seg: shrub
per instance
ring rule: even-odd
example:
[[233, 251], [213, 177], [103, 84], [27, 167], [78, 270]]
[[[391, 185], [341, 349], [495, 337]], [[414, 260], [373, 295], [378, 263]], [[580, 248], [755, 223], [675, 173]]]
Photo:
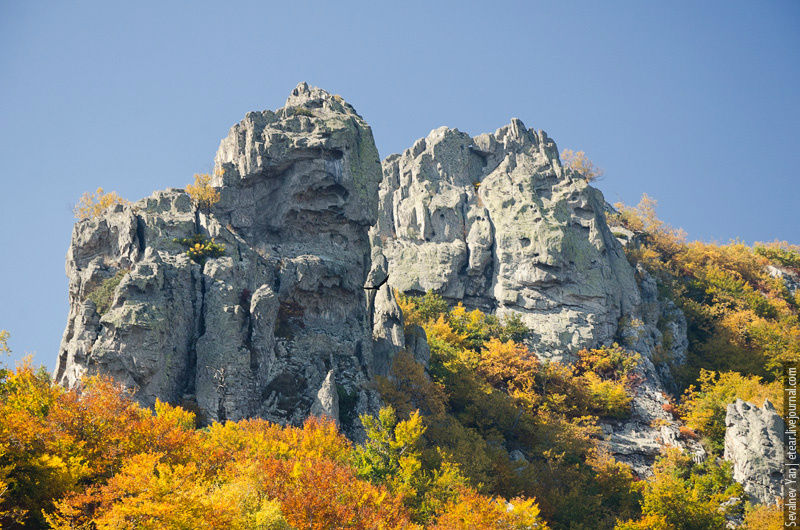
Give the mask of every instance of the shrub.
[[209, 239], [204, 235], [200, 234], [196, 234], [190, 238], [176, 238], [174, 241], [188, 248], [186, 254], [194, 261], [199, 264], [204, 264], [207, 259], [219, 257], [223, 255], [225, 250], [225, 245], [215, 243], [214, 238]]
[[701, 464], [693, 463], [692, 458], [676, 449], [668, 449], [665, 454], [658, 459], [654, 467], [654, 477], [644, 484], [642, 507], [643, 517], [639, 520], [618, 524], [617, 530], [649, 529], [668, 530], [704, 530], [717, 529], [722, 530], [726, 528], [725, 514], [719, 508], [722, 503], [734, 497], [741, 497], [743, 491], [741, 486], [733, 481], [730, 462], [718, 464], [716, 459], [710, 458]]
[[[211, 185], [211, 176], [208, 174], [194, 174], [194, 183], [187, 185], [186, 190], [192, 199], [197, 208], [207, 210], [219, 201], [221, 197], [219, 191]], [[218, 174], [222, 174], [223, 170], [219, 170]]]
[[114, 297], [117, 288], [124, 277], [128, 274], [129, 270], [125, 269], [121, 269], [113, 276], [104, 280], [96, 287], [88, 293], [87, 298], [95, 303], [96, 308], [99, 315], [103, 315], [110, 307]]
[[743, 528], [750, 530], [778, 530], [785, 528], [784, 523], [784, 510], [782, 505], [765, 505], [747, 506]]
[[74, 208], [74, 214], [76, 218], [80, 220], [99, 217], [109, 209], [117, 204], [129, 204], [129, 202], [119, 197], [117, 193], [113, 191], [106, 194], [101, 186], [94, 193], [84, 193]]
[[313, 117], [316, 115], [311, 110], [305, 107], [301, 106], [297, 106], [293, 108], [293, 114], [296, 115], [309, 117]]
[[579, 151], [575, 152], [568, 149], [564, 149], [561, 154], [561, 158], [564, 166], [577, 172], [588, 182], [594, 181], [603, 175], [603, 170], [596, 166], [586, 155], [584, 151]]
[[11, 351], [8, 345], [9, 332], [6, 330], [0, 330], [0, 354], [10, 354]]
[[769, 243], [756, 243], [753, 250], [759, 255], [763, 256], [771, 261], [790, 268], [800, 271], [800, 246], [796, 245], [791, 245], [786, 242], [776, 242]]
[[695, 431], [688, 427], [684, 426], [679, 426], [679, 433], [681, 438], [689, 440], [698, 440], [700, 437]]
[[662, 404], [662, 409], [666, 412], [673, 416], [674, 420], [675, 419], [679, 418], [680, 415], [678, 407], [674, 404], [670, 402]]
[[764, 383], [760, 377], [744, 376], [735, 372], [719, 373], [701, 369], [698, 385], [689, 387], [682, 398], [681, 410], [682, 416], [688, 427], [708, 438], [712, 451], [722, 454], [726, 426], [725, 421], [727, 405], [739, 398], [762, 406], [765, 399], [769, 399], [781, 411], [783, 404], [781, 382]]
[[687, 318], [689, 346], [687, 362], [677, 373], [679, 383], [684, 389], [697, 379], [702, 369], [720, 372], [736, 371], [746, 376], [759, 376], [771, 380], [779, 377], [784, 364], [800, 360], [800, 316], [797, 311], [800, 297], [792, 295], [781, 281], [770, 276], [765, 267], [771, 261], [790, 267], [800, 256], [797, 246], [781, 243], [759, 244], [752, 248], [738, 241], [723, 245], [695, 242], [687, 243], [684, 232], [669, 227], [655, 216], [655, 201], [645, 195], [635, 209], [617, 205], [619, 213], [608, 217], [638, 234], [639, 245], [626, 247], [625, 252], [631, 260], [644, 266], [657, 280], [661, 295], [671, 298], [683, 311]]

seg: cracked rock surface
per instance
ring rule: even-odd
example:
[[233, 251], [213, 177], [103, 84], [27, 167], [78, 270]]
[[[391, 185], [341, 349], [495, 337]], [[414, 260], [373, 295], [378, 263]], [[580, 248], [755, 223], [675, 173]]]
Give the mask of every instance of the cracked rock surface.
[[[368, 384], [376, 371], [385, 372], [395, 352], [403, 345], [402, 318], [389, 288], [365, 290], [383, 258], [369, 247], [368, 229], [375, 220], [381, 169], [371, 130], [354, 109], [339, 97], [301, 83], [290, 95], [283, 109], [249, 113], [221, 142], [216, 158], [215, 185], [222, 199], [208, 211], [197, 210], [184, 190], [165, 190], [130, 205], [118, 206], [100, 217], [76, 222], [67, 259], [70, 311], [55, 374], [57, 382], [75, 386], [85, 374], [103, 373], [136, 390], [137, 400], [151, 406], [157, 398], [194, 409], [203, 423], [258, 416], [280, 423], [300, 424], [313, 410], [335, 418], [348, 433], [358, 435], [357, 414], [378, 410], [378, 397]], [[225, 245], [224, 255], [196, 263], [175, 240], [197, 234]], [[112, 291], [108, 309], [101, 314], [89, 295], [119, 275], [122, 280]], [[379, 356], [374, 355], [373, 328]]]
[[[248, 113], [219, 144], [212, 183], [222, 199], [210, 209], [197, 209], [183, 189], [160, 191], [131, 205], [118, 205], [97, 218], [76, 222], [67, 259], [70, 311], [54, 378], [63, 385], [77, 385], [84, 374], [105, 373], [132, 389], [140, 402], [151, 406], [157, 398], [195, 410], [203, 423], [259, 416], [278, 423], [299, 424], [310, 414], [330, 416], [355, 440], [361, 436], [357, 414], [376, 412], [381, 404], [371, 382], [375, 375], [389, 375], [395, 354], [404, 347], [423, 365], [431, 356], [423, 328], [406, 328], [392, 289], [415, 295], [432, 289], [448, 299], [500, 315], [517, 314], [533, 330], [527, 343], [543, 359], [570, 362], [579, 349], [617, 343], [643, 355], [630, 419], [603, 422], [603, 436], [611, 452], [644, 476], [661, 448], [672, 445], [703, 451], [679, 437], [677, 424], [664, 409], [664, 391], [673, 390], [672, 368], [684, 361], [687, 346], [685, 317], [673, 303], [659, 297], [655, 281], [643, 270], [630, 266], [618, 235], [607, 226], [604, 196], [573, 171], [561, 165], [555, 143], [544, 132], [528, 129], [518, 119], [492, 133], [474, 137], [443, 126], [402, 153], [387, 157], [381, 165], [369, 126], [344, 99], [301, 82], [279, 110]], [[208, 237], [225, 246], [223, 255], [194, 262], [175, 238]]]
[[783, 494], [784, 433], [786, 429], [783, 419], [770, 402], [766, 401], [762, 408], [738, 399], [727, 406], [724, 458], [733, 464], [734, 479], [742, 484], [751, 501], [767, 504], [774, 504]]
[[603, 434], [610, 451], [644, 476], [664, 446], [686, 447], [704, 458], [701, 445], [678, 438], [678, 423], [662, 408], [668, 401], [663, 392], [674, 389], [672, 370], [684, 361], [688, 345], [684, 315], [672, 302], [659, 297], [655, 280], [641, 268], [635, 270], [626, 258], [622, 244], [606, 223], [607, 205], [601, 193], [576, 172], [561, 165], [556, 143], [543, 132], [526, 128], [518, 119], [492, 133], [474, 137], [447, 126], [434, 130], [401, 154], [391, 155], [384, 160], [377, 221], [370, 234], [374, 248], [379, 248], [388, 260], [388, 284], [402, 292], [415, 295], [433, 290], [448, 299], [500, 315], [517, 314], [532, 331], [527, 343], [541, 359], [571, 362], [578, 350], [617, 343], [643, 356], [638, 370], [642, 383], [636, 387], [630, 419], [603, 422]]

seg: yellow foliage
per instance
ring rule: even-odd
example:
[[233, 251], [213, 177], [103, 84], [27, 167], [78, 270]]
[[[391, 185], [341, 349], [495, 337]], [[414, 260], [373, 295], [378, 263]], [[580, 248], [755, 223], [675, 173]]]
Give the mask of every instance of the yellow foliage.
[[0, 330], [0, 354], [10, 354], [11, 351], [8, 345], [9, 333], [7, 330]]
[[433, 337], [443, 341], [456, 347], [464, 347], [467, 339], [466, 335], [455, 331], [452, 327], [445, 319], [445, 315], [440, 315], [436, 321], [427, 321], [423, 326], [428, 337]]
[[778, 530], [785, 528], [784, 521], [784, 510], [782, 504], [778, 505], [759, 505], [750, 507], [746, 510], [743, 528], [747, 530]]
[[701, 369], [723, 372], [732, 371], [774, 379], [779, 377], [783, 364], [800, 361], [800, 317], [797, 310], [800, 297], [792, 295], [780, 279], [772, 277], [765, 268], [771, 261], [791, 268], [800, 258], [793, 246], [779, 243], [748, 246], [738, 241], [724, 245], [695, 242], [687, 243], [683, 232], [671, 228], [655, 216], [655, 201], [645, 195], [636, 209], [618, 205], [619, 214], [609, 218], [639, 233], [638, 243], [628, 247], [626, 251], [631, 259], [644, 265], [657, 279], [661, 287], [683, 310], [688, 320], [689, 342], [688, 362], [678, 374], [684, 388], [695, 381]]
[[589, 182], [595, 180], [603, 175], [603, 170], [596, 166], [586, 155], [584, 151], [573, 151], [569, 149], [564, 149], [561, 154], [561, 159], [564, 166], [572, 169], [577, 172]]
[[452, 502], [447, 505], [433, 528], [437, 530], [476, 529], [528, 530], [539, 529], [544, 530], [550, 527], [540, 518], [540, 511], [534, 499], [513, 498], [508, 502], [501, 498], [492, 498], [469, 491], [465, 491]]
[[721, 451], [725, 433], [725, 420], [727, 405], [739, 398], [761, 407], [768, 398], [780, 413], [783, 409], [782, 386], [779, 380], [767, 383], [757, 376], [744, 376], [736, 372], [726, 372], [720, 373], [702, 369], [697, 384], [689, 387], [683, 397], [681, 409], [683, 419], [690, 428], [707, 437], [715, 449]]
[[194, 203], [197, 208], [207, 210], [220, 201], [221, 196], [219, 191], [211, 185], [211, 175], [207, 174], [194, 174], [194, 183], [187, 185], [186, 190], [191, 197]]
[[163, 402], [157, 398], [154, 407], [155, 415], [166, 422], [173, 425], [178, 428], [183, 429], [194, 429], [196, 425], [196, 418], [194, 413], [185, 410], [179, 407], [175, 407], [167, 403]]
[[84, 193], [74, 208], [74, 214], [76, 218], [80, 220], [99, 217], [109, 209], [118, 204], [130, 204], [119, 196], [115, 191], [105, 193], [103, 188], [99, 187], [95, 193]]

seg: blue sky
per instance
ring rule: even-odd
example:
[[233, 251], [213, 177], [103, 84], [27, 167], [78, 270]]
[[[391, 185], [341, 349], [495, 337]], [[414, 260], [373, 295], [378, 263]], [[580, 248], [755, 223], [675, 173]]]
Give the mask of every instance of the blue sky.
[[474, 134], [492, 131], [518, 116], [529, 127], [546, 130], [561, 148], [583, 149], [607, 174], [598, 185], [609, 200], [635, 204], [644, 191], [658, 200], [660, 217], [701, 240], [788, 240], [800, 244], [798, 169], [799, 165], [800, 1], [619, 2], [280, 2], [16, 2], [0, 0], [0, 153], [3, 191], [0, 201], [0, 326], [11, 331], [14, 360], [33, 352], [35, 361], [53, 369], [68, 310], [64, 261], [73, 222], [72, 207], [82, 192], [102, 186], [134, 201], [158, 189], [186, 185], [195, 172], [209, 171], [219, 141], [248, 110], [280, 107], [291, 89], [302, 80], [342, 95], [371, 123], [381, 156], [402, 150], [437, 126], [446, 125]]

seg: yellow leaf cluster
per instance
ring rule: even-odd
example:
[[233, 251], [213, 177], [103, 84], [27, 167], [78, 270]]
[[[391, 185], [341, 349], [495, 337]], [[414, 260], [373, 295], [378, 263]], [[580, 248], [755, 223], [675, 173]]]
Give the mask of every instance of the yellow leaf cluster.
[[211, 175], [207, 174], [194, 174], [194, 183], [187, 185], [186, 190], [191, 197], [194, 203], [197, 208], [207, 210], [220, 201], [221, 196], [219, 191], [211, 185]]
[[105, 193], [103, 188], [99, 187], [95, 193], [84, 193], [74, 208], [74, 214], [76, 218], [80, 220], [99, 217], [109, 209], [118, 204], [130, 204], [119, 196], [115, 191]]
[[564, 149], [561, 154], [561, 158], [563, 165], [579, 173], [586, 181], [590, 182], [597, 179], [603, 175], [603, 170], [597, 167], [586, 155], [584, 151], [575, 151], [568, 149]]

